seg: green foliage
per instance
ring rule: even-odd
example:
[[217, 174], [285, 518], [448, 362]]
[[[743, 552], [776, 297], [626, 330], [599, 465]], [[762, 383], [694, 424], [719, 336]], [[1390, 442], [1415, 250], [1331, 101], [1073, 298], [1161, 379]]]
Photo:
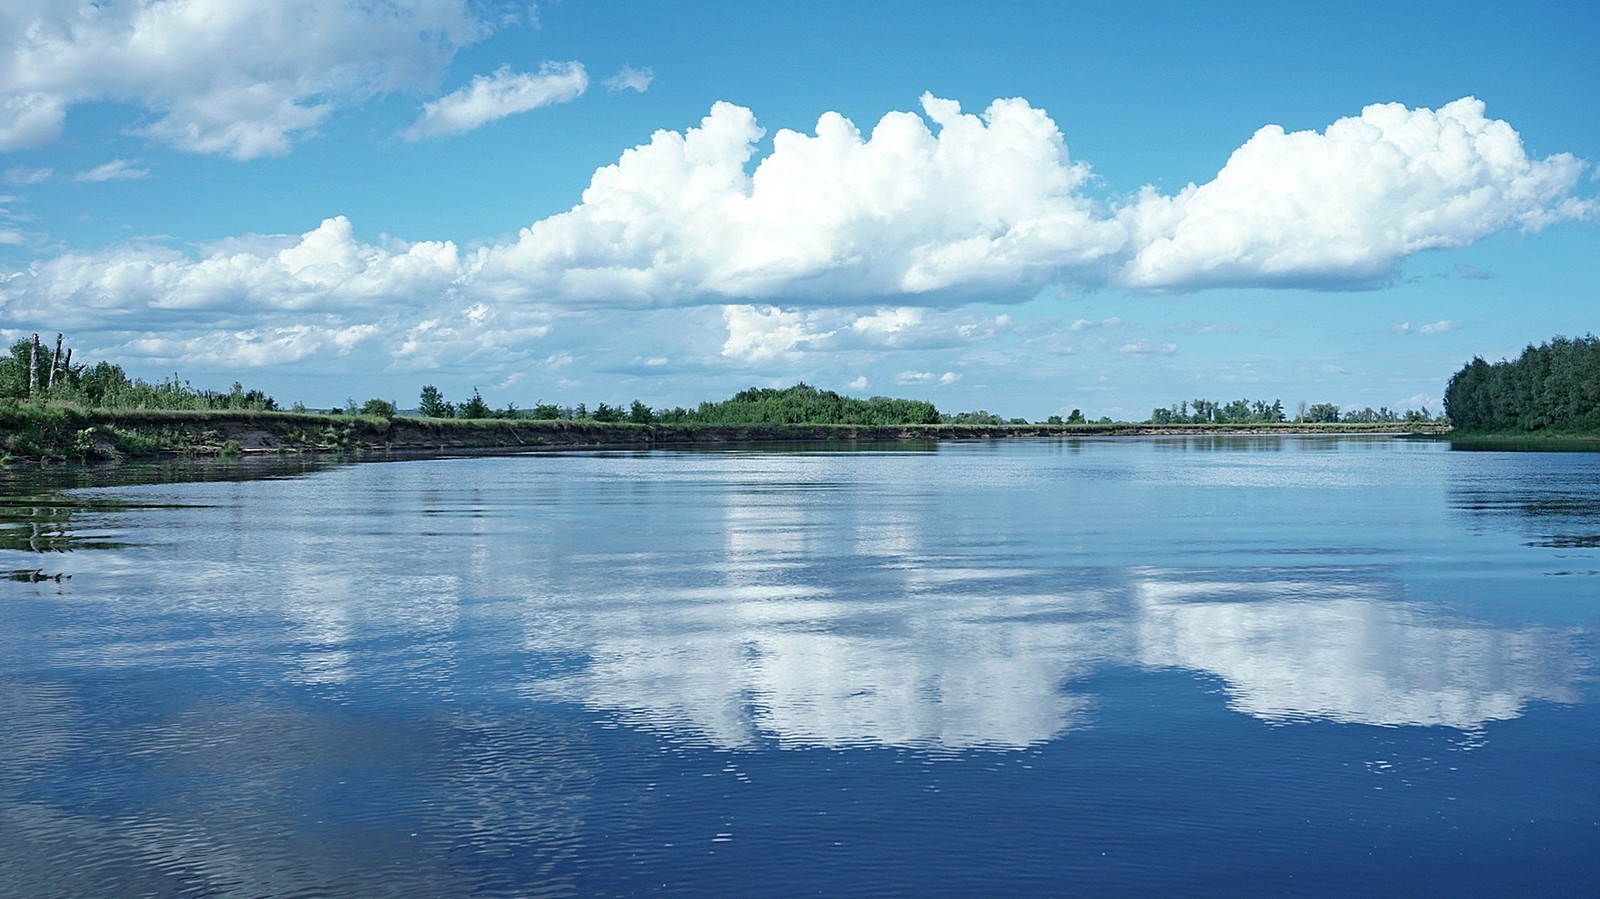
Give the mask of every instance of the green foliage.
[[1528, 345], [1517, 359], [1490, 364], [1477, 356], [1451, 377], [1444, 396], [1446, 414], [1455, 428], [1467, 431], [1504, 431], [1531, 432], [1549, 429], [1578, 432], [1600, 432], [1600, 339], [1590, 334], [1580, 338], [1557, 337], [1538, 346]]
[[1281, 401], [1276, 399], [1270, 403], [1260, 400], [1239, 399], [1225, 403], [1219, 403], [1203, 398], [1196, 398], [1192, 403], [1185, 401], [1177, 405], [1153, 410], [1149, 424], [1256, 424], [1285, 422], [1286, 416]]
[[843, 396], [833, 391], [820, 390], [802, 382], [788, 388], [749, 388], [722, 402], [703, 402], [694, 411], [676, 410], [655, 417], [661, 423], [680, 421], [711, 424], [827, 424], [879, 425], [934, 424], [941, 420], [938, 411], [930, 402], [876, 397], [866, 400]]
[[[538, 413], [541, 409], [550, 413], [542, 417], [553, 419], [571, 416], [562, 414], [558, 407], [541, 405], [532, 411], [518, 409], [514, 403], [508, 403], [505, 408], [497, 410], [490, 407], [475, 387], [471, 399], [459, 406], [445, 401], [441, 392], [433, 385], [424, 385], [421, 390], [418, 411], [424, 418], [447, 419], [451, 418], [479, 420], [509, 419], [522, 420], [541, 417]], [[383, 415], [382, 411], [365, 414]]]
[[1406, 410], [1403, 414], [1384, 406], [1376, 410], [1366, 407], [1360, 410], [1350, 410], [1344, 413], [1341, 420], [1347, 423], [1419, 423], [1432, 421], [1426, 406], [1421, 410]]
[[445, 401], [440, 391], [433, 385], [424, 385], [421, 390], [419, 408], [419, 412], [423, 417], [432, 418], [453, 418], [455, 414], [455, 409], [453, 405]]
[[647, 425], [653, 423], [654, 415], [652, 408], [636, 399], [631, 402], [628, 414], [628, 421], [635, 424]]
[[482, 398], [477, 388], [474, 388], [471, 399], [461, 404], [457, 410], [457, 417], [465, 419], [484, 419], [495, 417], [492, 411]]
[[67, 402], [86, 408], [117, 409], [215, 410], [276, 410], [276, 401], [259, 390], [246, 390], [236, 381], [228, 392], [197, 389], [177, 375], [154, 383], [128, 378], [121, 366], [103, 361], [91, 365], [59, 363], [52, 387], [49, 371], [54, 348], [42, 346], [37, 359], [34, 393], [29, 393], [29, 361], [32, 356], [31, 339], [16, 341], [4, 356], [0, 356], [0, 399]]
[[1005, 420], [1001, 416], [990, 413], [985, 410], [976, 410], [944, 415], [940, 418], [941, 423], [968, 425], [995, 426], [1004, 424]]
[[392, 402], [376, 398], [372, 398], [365, 402], [359, 410], [359, 414], [387, 418], [393, 418], [397, 413], [397, 406]]
[[1312, 423], [1337, 423], [1340, 419], [1340, 406], [1326, 403], [1318, 403], [1310, 406], [1301, 418], [1301, 422]]

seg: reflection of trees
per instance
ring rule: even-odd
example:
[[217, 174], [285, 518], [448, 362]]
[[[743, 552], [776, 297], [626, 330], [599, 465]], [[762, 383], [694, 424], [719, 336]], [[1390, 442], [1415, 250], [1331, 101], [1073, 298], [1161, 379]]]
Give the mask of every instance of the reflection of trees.
[[89, 529], [93, 525], [85, 526], [83, 513], [110, 512], [128, 508], [126, 504], [80, 500], [64, 495], [39, 495], [35, 496], [0, 496], [0, 550], [11, 550], [30, 553], [61, 553], [84, 549], [113, 548], [126, 545], [109, 539]]
[[1582, 457], [1565, 454], [1551, 454], [1541, 459], [1542, 467], [1510, 483], [1462, 479], [1450, 486], [1450, 507], [1471, 520], [1511, 520], [1531, 536], [1530, 544], [1559, 549], [1588, 549], [1600, 544], [1600, 467]]
[[[85, 550], [126, 548], [132, 544], [119, 539], [119, 513], [179, 506], [135, 502], [94, 492], [95, 487], [218, 481], [241, 481], [299, 475], [331, 466], [326, 460], [257, 458], [244, 463], [186, 459], [136, 463], [114, 467], [74, 465], [23, 473], [0, 471], [0, 549], [29, 553], [65, 553]], [[36, 567], [32, 558], [17, 560], [30, 568], [16, 571], [14, 575], [24, 575]], [[0, 560], [0, 570], [12, 567]]]

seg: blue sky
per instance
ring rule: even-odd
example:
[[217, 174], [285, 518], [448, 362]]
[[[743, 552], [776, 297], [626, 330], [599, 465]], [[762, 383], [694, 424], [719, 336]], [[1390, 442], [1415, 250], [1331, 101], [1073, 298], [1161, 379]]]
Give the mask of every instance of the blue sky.
[[458, 399], [478, 387], [489, 402], [694, 404], [752, 386], [807, 382], [857, 395], [888, 394], [1036, 419], [1073, 410], [1128, 420], [1194, 396], [1436, 408], [1447, 377], [1475, 353], [1494, 360], [1555, 335], [1600, 331], [1599, 66], [1600, 3], [724, 3], [255, 0], [16, 0], [0, 12], [0, 338], [64, 331], [81, 359], [107, 358], [148, 379], [176, 371], [200, 386], [238, 381], [314, 407], [379, 396], [412, 406], [425, 382]]

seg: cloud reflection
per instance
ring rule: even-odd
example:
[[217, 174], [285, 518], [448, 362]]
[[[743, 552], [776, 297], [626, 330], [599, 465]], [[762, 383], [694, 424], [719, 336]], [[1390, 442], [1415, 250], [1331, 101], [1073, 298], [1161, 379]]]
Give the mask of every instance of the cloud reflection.
[[[583, 654], [585, 666], [530, 682], [529, 692], [617, 712], [633, 724], [730, 749], [768, 741], [797, 748], [877, 745], [955, 750], [1024, 748], [1091, 722], [1097, 698], [1072, 684], [1110, 665], [1184, 669], [1222, 678], [1231, 709], [1274, 723], [1311, 719], [1379, 726], [1442, 726], [1468, 731], [1517, 716], [1533, 701], [1576, 702], [1579, 666], [1570, 633], [1540, 628], [1508, 628], [1450, 618], [1406, 599], [1401, 583], [1379, 568], [1253, 570], [1045, 569], [1001, 559], [923, 553], [929, 523], [891, 513], [842, 534], [838, 514], [824, 505], [734, 490], [722, 512], [727, 563], [700, 573], [713, 580], [600, 604], [578, 594], [564, 601], [585, 610], [564, 645], [542, 648]], [[806, 542], [838, 537], [855, 552], [833, 557]]]
[[1402, 602], [1397, 582], [1358, 579], [1359, 574], [1286, 572], [1258, 581], [1230, 581], [1217, 576], [1195, 580], [1195, 572], [1162, 572], [1138, 580], [1133, 621], [1138, 662], [1147, 666], [1178, 667], [1215, 674], [1225, 682], [1231, 708], [1271, 722], [1311, 719], [1384, 726], [1442, 726], [1471, 731], [1489, 722], [1517, 718], [1531, 701], [1577, 702], [1575, 655], [1568, 634], [1541, 628], [1509, 629], [1430, 616], [1415, 604]]

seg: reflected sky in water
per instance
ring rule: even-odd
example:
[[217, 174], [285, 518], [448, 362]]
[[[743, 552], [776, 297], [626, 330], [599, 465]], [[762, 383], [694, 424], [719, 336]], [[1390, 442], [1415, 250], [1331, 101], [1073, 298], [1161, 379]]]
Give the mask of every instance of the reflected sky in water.
[[[1085, 889], [1218, 891], [1289, 886], [1292, 872], [1320, 866], [1328, 893], [1363, 881], [1386, 863], [1363, 834], [1384, 827], [1420, 877], [1464, 845], [1495, 850], [1414, 886], [1493, 883], [1531, 858], [1498, 830], [1534, 808], [1540, 853], [1600, 836], [1600, 769], [1591, 753], [1536, 752], [1600, 737], [1593, 692], [1600, 611], [1600, 456], [1449, 452], [1447, 445], [1386, 439], [1175, 438], [950, 444], [887, 452], [613, 452], [435, 460], [261, 471], [242, 479], [74, 488], [15, 483], [0, 513], [0, 570], [63, 577], [0, 581], [0, 846], [0, 874], [40, 895], [552, 894], [741, 892], [765, 884], [781, 860], [794, 891], [951, 892], [984, 886], [1023, 894]], [[974, 834], [969, 816], [997, 805], [1025, 810]], [[1246, 821], [1280, 859], [1229, 842]], [[1005, 864], [974, 872], [971, 859], [1004, 845]], [[1087, 853], [1102, 837], [1128, 850], [1117, 857]]]

